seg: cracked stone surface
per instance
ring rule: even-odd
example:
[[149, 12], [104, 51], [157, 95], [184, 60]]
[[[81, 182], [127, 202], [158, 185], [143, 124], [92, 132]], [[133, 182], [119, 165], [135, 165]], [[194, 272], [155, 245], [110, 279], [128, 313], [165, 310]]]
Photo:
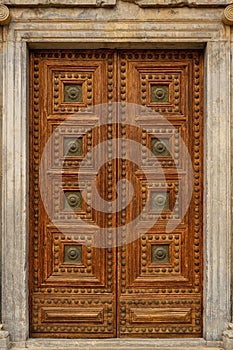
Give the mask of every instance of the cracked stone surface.
[[[101, 6], [114, 6], [117, 0], [102, 0], [104, 1], [98, 0], [0, 0], [0, 4], [4, 4], [10, 6], [59, 6], [63, 7], [72, 6], [90, 6], [90, 7], [94, 6], [99, 7], [101, 2]], [[232, 0], [172, 0], [121, 0], [124, 1], [131, 2], [143, 7], [182, 7], [186, 6], [191, 7], [205, 6], [210, 7], [226, 6], [232, 3]]]

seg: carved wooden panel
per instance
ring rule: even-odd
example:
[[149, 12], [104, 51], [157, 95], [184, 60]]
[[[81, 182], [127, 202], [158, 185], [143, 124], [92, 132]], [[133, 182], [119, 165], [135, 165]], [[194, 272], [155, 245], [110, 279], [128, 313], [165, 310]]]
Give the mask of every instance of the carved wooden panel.
[[[30, 56], [30, 239], [29, 243], [30, 309], [30, 333], [32, 337], [91, 338], [126, 337], [202, 337], [202, 220], [203, 142], [202, 138], [203, 116], [203, 57], [199, 50], [180, 50], [123, 51], [111, 50], [34, 50]], [[94, 151], [99, 144], [107, 145], [98, 154]], [[130, 198], [128, 182], [132, 184], [133, 194]]]
[[[120, 118], [121, 130], [127, 130], [123, 136], [141, 144], [141, 149], [133, 150], [134, 156], [137, 161], [137, 166], [129, 162], [119, 161], [120, 178], [125, 178], [134, 184], [135, 195], [130, 204], [124, 211], [126, 222], [122, 222], [119, 212], [118, 224], [121, 228], [121, 246], [118, 251], [118, 337], [200, 337], [202, 333], [202, 132], [202, 118], [203, 68], [202, 57], [198, 51], [167, 51], [123, 51], [119, 53], [120, 58], [118, 69], [121, 88], [118, 94], [121, 105]], [[126, 107], [128, 103], [140, 105], [136, 112], [130, 114]], [[138, 216], [134, 226], [126, 225]], [[136, 238], [131, 242], [127, 241], [129, 236]], [[189, 170], [192, 162], [193, 172]], [[189, 196], [190, 203], [186, 203]]]
[[[31, 108], [30, 131], [30, 277], [30, 289], [31, 321], [30, 332], [32, 337], [60, 337], [64, 338], [83, 337], [116, 337], [116, 253], [113, 235], [110, 228], [106, 236], [102, 231], [102, 227], [109, 225], [115, 226], [115, 217], [93, 208], [92, 203], [93, 186], [104, 196], [114, 185], [105, 182], [106, 177], [116, 173], [114, 162], [105, 164], [98, 175], [98, 165], [90, 150], [100, 143], [115, 137], [115, 126], [101, 128], [101, 124], [107, 125], [107, 120], [111, 122], [113, 115], [110, 110], [112, 101], [115, 100], [115, 52], [101, 51], [35, 51], [31, 53]], [[94, 109], [94, 105], [106, 104], [108, 110], [104, 113]], [[82, 166], [83, 179], [78, 178], [77, 170]]]

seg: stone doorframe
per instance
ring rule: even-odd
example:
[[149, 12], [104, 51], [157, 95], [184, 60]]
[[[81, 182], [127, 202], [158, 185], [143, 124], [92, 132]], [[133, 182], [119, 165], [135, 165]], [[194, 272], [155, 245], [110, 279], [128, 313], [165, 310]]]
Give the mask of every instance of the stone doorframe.
[[[97, 48], [101, 47], [118, 48], [201, 48], [205, 49], [205, 111], [204, 115], [205, 125], [204, 136], [205, 140], [204, 221], [204, 332], [203, 339], [149, 340], [142, 340], [140, 349], [150, 346], [176, 346], [180, 348], [188, 346], [222, 345], [222, 335], [231, 321], [231, 271], [232, 267], [231, 244], [231, 101], [232, 84], [231, 37], [231, 27], [223, 24], [222, 19], [223, 7], [209, 8], [178, 8], [142, 9], [135, 4], [119, 1], [114, 9], [105, 8], [87, 9], [77, 7], [71, 8], [40, 8], [14, 7], [10, 8], [12, 20], [9, 25], [3, 27], [0, 46], [3, 59], [3, 75], [2, 156], [2, 315], [3, 329], [0, 333], [0, 349], [9, 349], [9, 333], [11, 341], [21, 347], [62, 345], [65, 341], [53, 340], [38, 340], [28, 339], [28, 263], [27, 259], [28, 243], [28, 83], [28, 52], [30, 48]], [[97, 345], [92, 341], [78, 340], [67, 340], [66, 344], [83, 346], [88, 343], [91, 349]], [[231, 330], [227, 330], [224, 337], [225, 346], [231, 348]], [[124, 341], [116, 340], [110, 344], [114, 343], [124, 347]], [[99, 339], [99, 347], [104, 342]], [[134, 343], [141, 344], [138, 340]]]

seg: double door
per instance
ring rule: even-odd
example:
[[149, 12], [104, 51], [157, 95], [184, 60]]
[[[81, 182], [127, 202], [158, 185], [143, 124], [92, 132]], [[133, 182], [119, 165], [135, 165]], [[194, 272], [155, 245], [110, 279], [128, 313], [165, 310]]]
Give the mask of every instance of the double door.
[[202, 131], [203, 61], [202, 52], [197, 50], [102, 50], [35, 50], [30, 53], [30, 219], [29, 250], [30, 332], [32, 337], [82, 338], [141, 337], [202, 337]]

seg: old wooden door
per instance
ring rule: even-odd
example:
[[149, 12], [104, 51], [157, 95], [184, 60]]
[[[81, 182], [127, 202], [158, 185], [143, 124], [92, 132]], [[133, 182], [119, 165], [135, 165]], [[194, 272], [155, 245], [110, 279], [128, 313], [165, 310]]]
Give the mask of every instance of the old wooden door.
[[89, 338], [130, 337], [202, 337], [202, 127], [203, 65], [202, 52], [195, 50], [139, 50], [135, 51], [99, 50], [57, 50], [35, 51], [30, 54], [30, 246], [29, 254], [30, 300], [30, 333], [32, 337]]

